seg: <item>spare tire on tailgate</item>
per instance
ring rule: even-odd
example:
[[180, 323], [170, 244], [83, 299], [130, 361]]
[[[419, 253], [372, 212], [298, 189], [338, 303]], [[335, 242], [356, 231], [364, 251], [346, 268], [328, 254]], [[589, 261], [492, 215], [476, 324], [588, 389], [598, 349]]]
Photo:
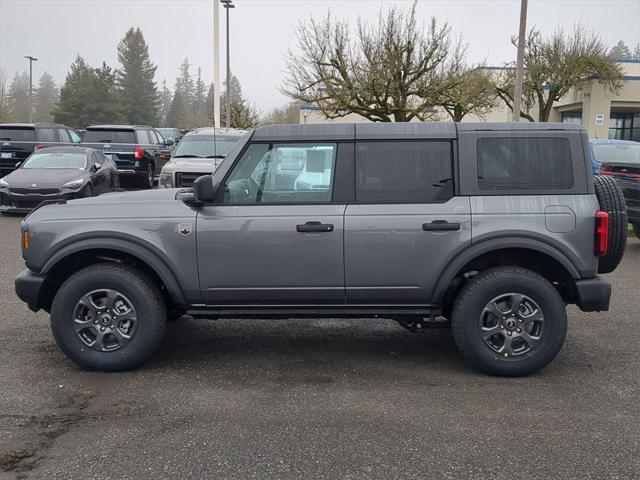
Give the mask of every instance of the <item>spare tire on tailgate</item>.
[[598, 273], [610, 273], [618, 266], [625, 252], [627, 240], [627, 216], [625, 200], [621, 189], [615, 180], [612, 177], [596, 175], [594, 177], [595, 191], [600, 206], [600, 210], [609, 213], [608, 247], [607, 253], [599, 259], [598, 268]]

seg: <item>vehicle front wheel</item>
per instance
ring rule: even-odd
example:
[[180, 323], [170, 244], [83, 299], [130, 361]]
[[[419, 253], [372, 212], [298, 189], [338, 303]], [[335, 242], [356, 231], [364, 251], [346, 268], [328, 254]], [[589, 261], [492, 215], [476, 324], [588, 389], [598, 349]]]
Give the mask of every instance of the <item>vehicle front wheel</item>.
[[488, 374], [506, 376], [522, 376], [531, 374], [543, 368], [555, 358], [564, 343], [567, 327], [567, 318], [564, 302], [552, 284], [539, 275], [527, 269], [516, 267], [499, 267], [479, 273], [464, 286], [457, 297], [452, 312], [452, 328], [456, 344], [463, 355], [477, 369]]
[[68, 358], [81, 367], [90, 370], [121, 371], [135, 368], [142, 364], [161, 341], [166, 322], [166, 308], [159, 289], [149, 277], [134, 268], [106, 263], [88, 267], [72, 275], [57, 291], [51, 310], [51, 327], [55, 340]]

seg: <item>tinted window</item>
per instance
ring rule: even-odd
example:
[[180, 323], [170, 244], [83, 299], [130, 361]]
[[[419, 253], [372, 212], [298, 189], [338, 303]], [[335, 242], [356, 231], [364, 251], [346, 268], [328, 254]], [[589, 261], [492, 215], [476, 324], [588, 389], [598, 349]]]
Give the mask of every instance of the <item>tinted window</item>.
[[86, 168], [87, 158], [84, 153], [71, 153], [56, 152], [52, 153], [35, 153], [28, 157], [28, 158], [20, 168], [23, 169], [79, 169], [81, 170]]
[[38, 128], [36, 131], [36, 140], [43, 142], [57, 142], [58, 138], [56, 137], [55, 130], [50, 128]]
[[[267, 145], [263, 144], [253, 144], [246, 150], [229, 177], [225, 194], [225, 203], [242, 204], [265, 203], [298, 203], [331, 202], [336, 144], [306, 144], [302, 145], [284, 144]], [[303, 160], [290, 169], [290, 164], [284, 161], [290, 155], [294, 153]]]
[[402, 142], [362, 142], [356, 145], [356, 201], [360, 203], [416, 203], [445, 202], [453, 196], [453, 182], [451, 145], [447, 142], [419, 142], [406, 141]]
[[92, 129], [86, 131], [83, 141], [86, 143], [121, 143], [132, 144], [137, 142], [133, 130], [111, 129]]
[[65, 143], [69, 143], [70, 141], [69, 137], [66, 130], [62, 129], [58, 129], [58, 132], [60, 137], [60, 141]]
[[138, 141], [141, 144], [148, 144], [155, 143], [155, 142], [151, 140], [147, 131], [148, 130], [139, 130], [135, 133], [137, 133]]
[[483, 138], [478, 140], [478, 183], [480, 189], [493, 190], [550, 189], [564, 189], [571, 188], [573, 184], [572, 163], [569, 141], [564, 138]]
[[35, 136], [34, 129], [22, 128], [0, 127], [0, 141], [35, 141]]
[[80, 137], [76, 132], [72, 130], [68, 130], [68, 133], [73, 143], [81, 143], [81, 141], [82, 141]]

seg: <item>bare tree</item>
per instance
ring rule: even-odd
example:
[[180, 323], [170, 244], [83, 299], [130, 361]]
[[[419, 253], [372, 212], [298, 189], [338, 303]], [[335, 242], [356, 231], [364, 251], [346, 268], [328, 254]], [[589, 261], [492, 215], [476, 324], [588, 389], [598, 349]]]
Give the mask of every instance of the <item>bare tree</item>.
[[450, 45], [448, 24], [438, 25], [434, 17], [425, 28], [416, 18], [416, 2], [409, 12], [404, 12], [395, 7], [391, 8], [385, 16], [381, 10], [379, 21], [372, 25], [358, 18], [354, 41], [348, 24], [336, 20], [329, 14], [321, 21], [311, 19], [300, 24], [297, 30], [299, 53], [289, 52], [287, 58], [287, 75], [280, 90], [294, 99], [317, 105], [328, 118], [342, 117], [350, 113], [356, 113], [372, 121], [390, 121], [403, 122], [415, 119], [423, 120], [429, 117], [428, 109], [436, 104], [447, 85], [439, 74], [439, 66], [446, 58]]
[[467, 114], [474, 114], [480, 117], [486, 116], [497, 105], [497, 98], [493, 76], [491, 71], [485, 68], [483, 64], [475, 65], [469, 65], [466, 60], [467, 50], [467, 45], [463, 43], [461, 36], [452, 49], [448, 58], [443, 64], [441, 76], [449, 87], [444, 89], [438, 104], [446, 111], [453, 121], [460, 122]]
[[[612, 92], [618, 92], [622, 85], [622, 69], [610, 56], [607, 46], [599, 36], [581, 25], [577, 25], [569, 35], [562, 29], [557, 30], [549, 39], [543, 39], [539, 31], [533, 29], [529, 32], [525, 48], [525, 70], [523, 88], [523, 110], [521, 116], [531, 121], [535, 120], [531, 113], [534, 102], [538, 109], [538, 121], [544, 122], [548, 121], [554, 104], [573, 88], [583, 89], [589, 81], [596, 80]], [[513, 104], [513, 87], [512, 76], [507, 69], [504, 75], [501, 75], [497, 87], [497, 93], [511, 109]]]
[[8, 122], [10, 114], [10, 109], [9, 94], [7, 85], [8, 79], [8, 74], [6, 70], [0, 67], [0, 122]]

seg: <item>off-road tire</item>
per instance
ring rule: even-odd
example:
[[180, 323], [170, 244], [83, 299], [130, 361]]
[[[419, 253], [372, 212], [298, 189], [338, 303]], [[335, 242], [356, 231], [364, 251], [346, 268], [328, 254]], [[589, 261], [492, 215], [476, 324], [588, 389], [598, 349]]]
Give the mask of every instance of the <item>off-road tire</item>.
[[[166, 321], [166, 306], [158, 287], [146, 274], [134, 268], [111, 263], [104, 263], [87, 267], [79, 271], [66, 280], [56, 293], [51, 310], [51, 326], [54, 338], [67, 357], [81, 367], [88, 370], [121, 371], [133, 369], [141, 365], [159, 344], [164, 332]], [[82, 341], [74, 329], [74, 310], [78, 301], [89, 292], [106, 288], [115, 290], [125, 295], [134, 306], [138, 316], [136, 330], [130, 341], [118, 350], [105, 352], [93, 350]]]
[[600, 206], [600, 210], [609, 213], [609, 239], [607, 254], [598, 259], [598, 273], [606, 274], [615, 270], [622, 259], [626, 248], [627, 238], [627, 213], [625, 200], [621, 188], [614, 179], [608, 176], [595, 175], [594, 178], [595, 192]]
[[[550, 282], [536, 273], [520, 267], [498, 267], [481, 272], [470, 280], [460, 291], [455, 301], [452, 313], [452, 329], [455, 341], [461, 353], [473, 367], [487, 374], [502, 376], [524, 376], [537, 372], [553, 360], [560, 351], [565, 339], [567, 328], [567, 318], [564, 301]], [[506, 357], [490, 348], [482, 337], [480, 322], [485, 306], [498, 296], [513, 292], [528, 296], [538, 304], [544, 315], [543, 331], [538, 342], [530, 351], [517, 356]]]

